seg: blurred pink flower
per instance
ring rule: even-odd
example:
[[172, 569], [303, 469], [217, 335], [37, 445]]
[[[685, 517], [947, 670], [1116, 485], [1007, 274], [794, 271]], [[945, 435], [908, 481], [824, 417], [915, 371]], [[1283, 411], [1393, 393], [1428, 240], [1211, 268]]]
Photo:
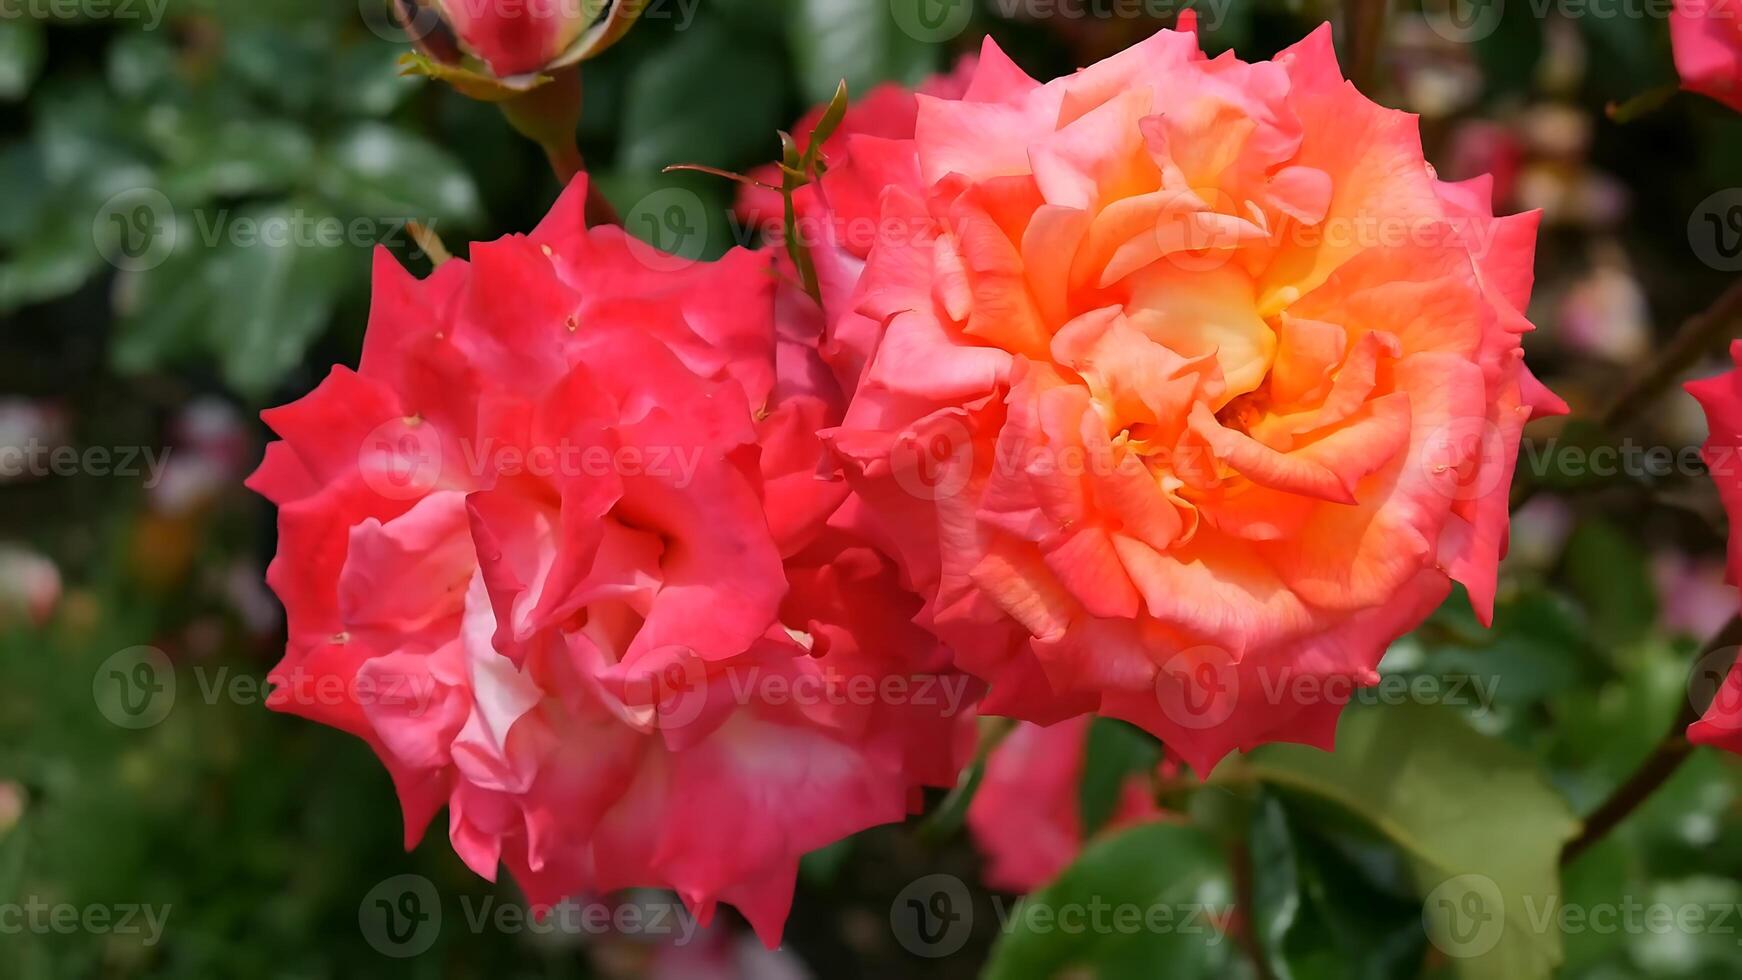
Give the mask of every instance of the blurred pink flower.
[[1726, 580], [1726, 570], [1723, 561], [1698, 559], [1676, 551], [1662, 551], [1653, 556], [1652, 573], [1658, 600], [1660, 622], [1671, 631], [1687, 636], [1703, 639], [1711, 636], [1742, 608], [1736, 587]]
[[40, 626], [51, 617], [62, 596], [62, 582], [60, 572], [54, 562], [42, 554], [20, 545], [0, 543], [0, 626], [24, 618]]
[[670, 943], [658, 947], [651, 964], [642, 976], [646, 980], [809, 980], [810, 974], [796, 956], [782, 949], [767, 949], [747, 936], [738, 935], [729, 930], [715, 926], [701, 930], [688, 944]]
[[1570, 285], [1561, 302], [1558, 320], [1557, 340], [1583, 355], [1629, 365], [1645, 355], [1653, 341], [1650, 311], [1643, 288], [1625, 265], [1622, 256], [1612, 253], [1598, 257], [1596, 265]]
[[[1085, 842], [1080, 819], [1079, 793], [1091, 721], [1089, 716], [1078, 716], [1047, 727], [1020, 722], [989, 757], [982, 782], [970, 806], [966, 820], [976, 846], [987, 857], [986, 882], [994, 887], [1022, 894], [1047, 883], [1075, 859]], [[1115, 813], [1105, 830], [1149, 820], [1160, 813], [1151, 798], [1152, 784], [1145, 774], [1134, 773], [1125, 781]]]
[[1742, 112], [1742, 10], [1729, 0], [1676, 0], [1669, 20], [1675, 63], [1685, 89], [1706, 95]]
[[33, 474], [29, 467], [12, 465], [12, 460], [25, 460], [45, 449], [67, 444], [68, 421], [61, 410], [45, 402], [24, 398], [0, 398], [0, 465], [0, 483], [26, 479]]

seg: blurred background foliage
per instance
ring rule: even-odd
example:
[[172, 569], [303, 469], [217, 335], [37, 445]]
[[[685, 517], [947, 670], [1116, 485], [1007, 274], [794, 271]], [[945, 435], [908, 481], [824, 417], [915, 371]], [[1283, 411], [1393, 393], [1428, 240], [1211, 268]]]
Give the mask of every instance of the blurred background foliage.
[[[1039, 977], [1078, 967], [1101, 976], [1333, 978], [1549, 975], [1586, 978], [1733, 977], [1742, 966], [1742, 943], [1733, 932], [1509, 930], [1493, 959], [1451, 960], [1422, 931], [1422, 894], [1449, 874], [1488, 874], [1512, 901], [1556, 895], [1565, 903], [1742, 903], [1742, 786], [1734, 760], [1701, 750], [1643, 810], [1558, 876], [1539, 860], [1650, 753], [1688, 697], [1689, 664], [1737, 601], [1722, 579], [1723, 520], [1700, 473], [1577, 478], [1552, 455], [1571, 444], [1693, 445], [1703, 435], [1692, 401], [1676, 392], [1622, 433], [1532, 430], [1541, 492], [1517, 521], [1494, 630], [1481, 630], [1458, 597], [1386, 658], [1388, 676], [1464, 686], [1465, 697], [1353, 709], [1335, 756], [1285, 746], [1254, 753], [1206, 788], [1157, 786], [1167, 819], [1099, 837], [1046, 894], [1151, 902], [1242, 900], [1240, 936], [1077, 936], [1000, 928], [954, 793], [925, 827], [872, 831], [808, 859], [782, 954], [753, 954], [730, 914], [686, 957], [637, 937], [540, 936], [451, 926], [416, 960], [386, 961], [358, 929], [358, 902], [381, 880], [413, 872], [437, 883], [450, 923], [463, 923], [459, 899], [513, 901], [513, 885], [479, 882], [452, 857], [439, 826], [406, 856], [390, 783], [362, 743], [210, 687], [262, 678], [281, 644], [279, 611], [260, 583], [273, 538], [270, 508], [239, 486], [266, 438], [254, 412], [305, 393], [336, 363], [354, 364], [366, 316], [369, 247], [382, 242], [421, 274], [429, 265], [402, 222], [419, 221], [462, 255], [465, 241], [529, 229], [558, 190], [536, 148], [515, 139], [494, 110], [395, 71], [400, 44], [379, 4], [256, 0], [167, 0], [158, 24], [143, 1], [84, 5], [86, 17], [0, 16], [0, 446], [146, 447], [170, 456], [159, 475], [0, 476], [0, 900], [171, 905], [168, 931], [155, 946], [125, 935], [0, 935], [0, 977], [544, 977], [599, 976]], [[1742, 183], [1742, 121], [1687, 94], [1624, 126], [1603, 108], [1675, 80], [1662, 20], [1565, 16], [1515, 2], [1492, 35], [1471, 46], [1447, 41], [1409, 8], [1391, 18], [1372, 95], [1421, 115], [1429, 159], [1449, 178], [1494, 171], [1501, 210], [1545, 209], [1530, 359], [1560, 393], [1587, 410], [1727, 281], [1690, 250], [1689, 220], [1711, 194]], [[992, 34], [1033, 75], [1051, 77], [1111, 54], [1163, 25], [1166, 18], [1007, 17], [986, 0], [960, 38], [934, 45], [905, 35], [883, 0], [660, 0], [626, 41], [586, 66], [581, 144], [599, 181], [638, 234], [704, 236], [708, 255], [746, 241], [727, 213], [734, 185], [706, 174], [659, 172], [677, 162], [744, 171], [776, 155], [776, 132], [836, 87], [919, 82]], [[952, 957], [925, 961], [904, 953], [889, 931], [889, 902], [909, 881], [940, 871], [971, 883], [977, 912], [969, 945]], [[177, 666], [177, 704], [159, 726], [133, 731], [106, 722], [92, 696], [101, 663], [139, 644], [163, 650]], [[1229, 0], [1205, 9], [1205, 47], [1265, 58], [1341, 9], [1315, 0]], [[1098, 722], [1087, 741], [1081, 797], [1084, 828], [1101, 828], [1124, 777], [1153, 770], [1157, 746], [1123, 726]], [[105, 261], [105, 225], [144, 188], [168, 201], [147, 216], [175, 224], [174, 247], [147, 264]], [[272, 219], [342, 222], [343, 241], [244, 242], [230, 229]], [[676, 189], [703, 203], [680, 227], [632, 220]]]

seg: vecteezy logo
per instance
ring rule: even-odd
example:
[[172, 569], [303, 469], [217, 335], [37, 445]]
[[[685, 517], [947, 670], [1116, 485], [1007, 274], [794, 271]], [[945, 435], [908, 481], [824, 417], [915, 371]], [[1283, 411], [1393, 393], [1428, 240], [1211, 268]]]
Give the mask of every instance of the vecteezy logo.
[[964, 883], [956, 876], [939, 873], [920, 878], [902, 889], [890, 906], [891, 929], [902, 947], [915, 955], [928, 958], [939, 958], [953, 954], [964, 946], [971, 932], [973, 919], [971, 897]]
[[1181, 271], [1198, 273], [1215, 271], [1231, 262], [1242, 241], [1262, 235], [1252, 222], [1240, 216], [1251, 213], [1251, 202], [1241, 203], [1218, 187], [1192, 188], [1192, 193], [1205, 205], [1203, 210], [1165, 210], [1157, 216], [1153, 243], [1164, 260]]
[[624, 682], [624, 704], [646, 731], [677, 731], [694, 722], [702, 713], [708, 702], [709, 680], [706, 662], [689, 647], [673, 645], [650, 650], [638, 660]]
[[1444, 881], [1427, 895], [1423, 909], [1423, 923], [1427, 936], [1437, 949], [1454, 958], [1469, 958], [1484, 955], [1498, 945], [1505, 928], [1505, 902], [1498, 886], [1492, 879], [1480, 874], [1463, 874]]
[[117, 269], [129, 272], [147, 271], [160, 265], [171, 255], [177, 240], [178, 228], [172, 204], [164, 194], [154, 188], [140, 187], [122, 191], [108, 198], [99, 208], [92, 224], [93, 243], [104, 260]]
[[1426, 0], [1423, 4], [1423, 16], [1430, 28], [1439, 36], [1455, 43], [1472, 43], [1486, 39], [1496, 31], [1503, 17], [1505, 6], [1504, 0]]
[[359, 926], [366, 940], [378, 953], [394, 958], [410, 958], [426, 952], [439, 937], [442, 920], [439, 896], [433, 884], [421, 875], [405, 874], [382, 881], [365, 895], [359, 907]]
[[176, 679], [173, 666], [165, 654], [150, 646], [136, 646], [114, 653], [99, 666], [92, 683], [93, 697], [100, 713], [108, 720], [119, 727], [138, 730], [155, 726], [167, 717], [175, 701]]
[[1158, 670], [1155, 681], [1156, 696], [1163, 713], [1168, 719], [1186, 729], [1201, 730], [1221, 724], [1231, 716], [1238, 701], [1239, 683], [1237, 664], [1228, 652], [1217, 647], [1204, 645], [1182, 650], [1170, 657]]
[[625, 216], [623, 226], [633, 237], [629, 244], [631, 255], [653, 271], [674, 271], [692, 266], [704, 257], [710, 239], [707, 211], [700, 197], [685, 188], [669, 187], [654, 192], [636, 202]]
[[1727, 188], [1710, 195], [1696, 207], [1689, 221], [1688, 232], [1691, 247], [1700, 260], [1712, 268], [1721, 271], [1742, 271], [1742, 188]]
[[889, 0], [891, 16], [901, 31], [915, 40], [933, 43], [948, 41], [960, 35], [966, 27], [972, 12], [973, 0]]
[[972, 476], [974, 449], [971, 433], [966, 425], [952, 416], [925, 423], [925, 429], [905, 433], [894, 442], [889, 455], [890, 469], [900, 489], [921, 500], [940, 500], [953, 498], [964, 490]]
[[1438, 426], [1424, 442], [1419, 459], [1423, 475], [1430, 486], [1445, 498], [1453, 500], [1471, 500], [1483, 497], [1497, 489], [1506, 476], [1505, 458], [1507, 447], [1499, 426], [1485, 418], [1460, 416]]
[[383, 497], [396, 500], [412, 500], [428, 494], [440, 480], [443, 463], [443, 450], [440, 436], [435, 427], [414, 416], [389, 421], [376, 427], [366, 435], [359, 449], [359, 471], [365, 485]]
[[415, 0], [358, 0], [359, 12], [367, 28], [379, 38], [400, 44], [408, 39], [415, 42], [427, 37], [441, 25], [440, 16], [433, 4], [420, 3]]

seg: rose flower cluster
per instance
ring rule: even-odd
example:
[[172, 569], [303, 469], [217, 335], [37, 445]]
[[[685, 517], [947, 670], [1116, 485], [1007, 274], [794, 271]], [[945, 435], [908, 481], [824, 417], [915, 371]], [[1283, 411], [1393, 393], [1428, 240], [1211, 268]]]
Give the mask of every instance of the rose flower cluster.
[[[1330, 745], [1342, 699], [1300, 696], [1300, 678], [1373, 683], [1381, 654], [1461, 583], [1486, 617], [1507, 532], [1507, 491], [1524, 422], [1559, 405], [1522, 364], [1536, 219], [1492, 215], [1485, 182], [1443, 183], [1425, 161], [1414, 117], [1372, 104], [1341, 77], [1324, 30], [1267, 63], [1204, 57], [1187, 20], [1116, 57], [1043, 85], [993, 47], [920, 92], [885, 87], [859, 103], [822, 149], [826, 172], [794, 197], [823, 304], [793, 286], [778, 246], [695, 265], [655, 252], [614, 227], [585, 228], [580, 177], [534, 233], [476, 245], [420, 282], [381, 257], [361, 363], [265, 418], [279, 437], [250, 484], [279, 507], [280, 544], [268, 578], [289, 612], [289, 640], [272, 705], [357, 734], [381, 756], [403, 800], [409, 843], [445, 805], [452, 847], [481, 876], [506, 867], [534, 901], [635, 886], [671, 888], [704, 918], [723, 900], [778, 943], [801, 854], [917, 809], [924, 788], [952, 786], [973, 750], [976, 712], [1062, 728], [1021, 727], [969, 823], [1007, 859], [998, 876], [1020, 888], [1045, 880], [1079, 844], [1069, 793], [1089, 714], [1127, 719], [1159, 737], [1171, 759], [1205, 774], [1226, 752], [1280, 739]], [[1001, 823], [1050, 834], [1045, 852], [1023, 857]], [[1152, 815], [1139, 781], [1120, 806], [1120, 822]], [[340, 685], [344, 699], [309, 698], [309, 677]], [[782, 202], [764, 192], [740, 205], [763, 216]]]

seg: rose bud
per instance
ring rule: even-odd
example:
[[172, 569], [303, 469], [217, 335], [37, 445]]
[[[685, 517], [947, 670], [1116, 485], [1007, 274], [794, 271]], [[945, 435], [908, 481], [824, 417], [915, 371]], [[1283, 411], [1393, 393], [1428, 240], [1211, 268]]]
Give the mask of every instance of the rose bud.
[[418, 0], [395, 0], [395, 13], [420, 53], [407, 59], [408, 70], [448, 80], [468, 96], [497, 102], [541, 85], [553, 74], [598, 54], [623, 37], [646, 5], [641, 0]]

